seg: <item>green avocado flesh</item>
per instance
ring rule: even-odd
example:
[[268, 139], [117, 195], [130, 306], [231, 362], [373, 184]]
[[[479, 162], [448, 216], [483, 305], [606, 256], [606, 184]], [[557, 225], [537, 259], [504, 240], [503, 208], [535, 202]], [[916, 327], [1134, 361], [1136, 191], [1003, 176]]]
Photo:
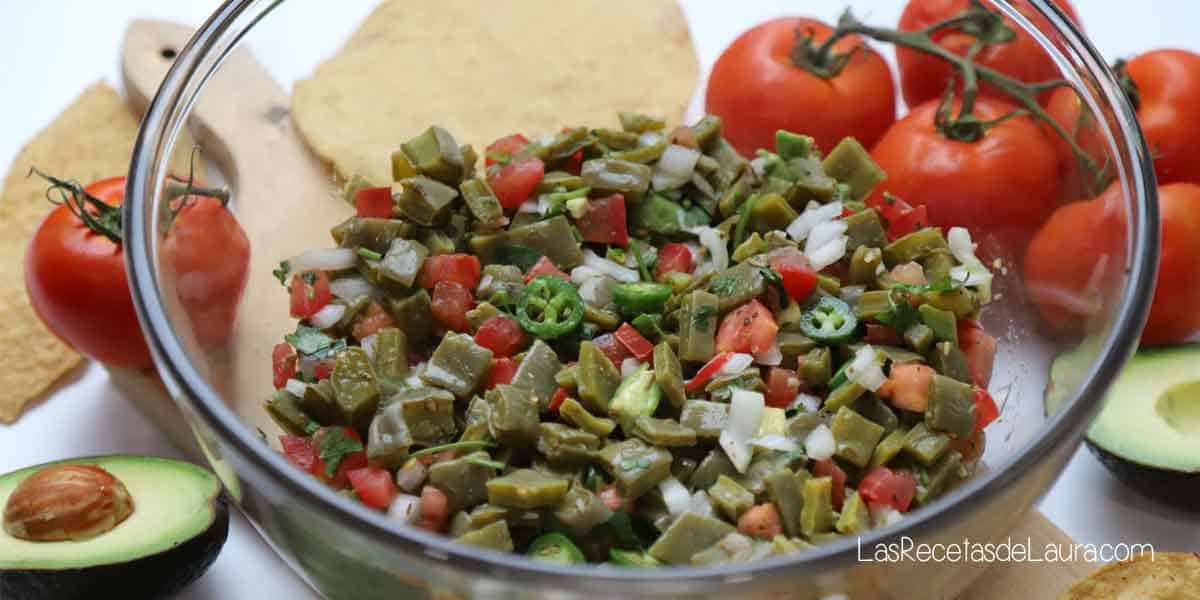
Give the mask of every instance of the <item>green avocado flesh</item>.
[[[124, 483], [133, 498], [134, 510], [128, 518], [109, 531], [87, 540], [73, 541], [34, 542], [15, 538], [0, 528], [0, 573], [8, 571], [55, 571], [127, 563], [169, 551], [210, 530], [218, 518], [219, 482], [211, 473], [195, 465], [168, 459], [132, 456], [103, 456], [68, 460], [50, 464], [77, 463], [98, 464]], [[46, 465], [39, 465], [0, 476], [0, 506], [5, 505], [9, 496], [22, 480]]]
[[1200, 474], [1200, 343], [1173, 347], [1145, 349], [1135, 354], [1111, 388], [1101, 413], [1091, 426], [1087, 435], [1089, 441], [1119, 458], [1146, 466], [1187, 474]]

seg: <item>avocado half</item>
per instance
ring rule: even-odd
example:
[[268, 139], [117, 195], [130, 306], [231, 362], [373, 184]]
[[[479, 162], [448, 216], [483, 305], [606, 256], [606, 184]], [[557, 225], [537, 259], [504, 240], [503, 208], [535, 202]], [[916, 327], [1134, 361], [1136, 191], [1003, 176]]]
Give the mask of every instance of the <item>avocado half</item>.
[[[1132, 357], [1110, 389], [1100, 414], [1090, 426], [1086, 438], [1087, 446], [1113, 474], [1142, 495], [1186, 511], [1200, 512], [1200, 343], [1177, 346], [1141, 349]], [[1069, 352], [1056, 359], [1051, 378], [1057, 373], [1062, 374], [1081, 361]]]
[[40, 465], [0, 475], [0, 508], [21, 481], [43, 467], [55, 464], [97, 464], [123, 482], [133, 498], [134, 512], [111, 530], [87, 540], [38, 542], [15, 538], [0, 528], [0, 598], [61, 598], [160, 598], [173, 594], [201, 576], [216, 558], [227, 537], [229, 520], [227, 505], [220, 496], [221, 484], [211, 472], [187, 462], [151, 457], [115, 455], [73, 459]]

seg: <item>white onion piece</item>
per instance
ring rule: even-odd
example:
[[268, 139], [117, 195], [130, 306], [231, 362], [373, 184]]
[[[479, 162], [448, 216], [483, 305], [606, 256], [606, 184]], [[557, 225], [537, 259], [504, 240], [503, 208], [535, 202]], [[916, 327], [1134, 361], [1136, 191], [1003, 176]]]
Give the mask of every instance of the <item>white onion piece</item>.
[[962, 284], [976, 287], [980, 300], [985, 303], [991, 301], [991, 287], [993, 276], [986, 266], [974, 254], [976, 247], [971, 238], [969, 231], [962, 227], [952, 227], [947, 233], [948, 244], [952, 254], [962, 264], [951, 269], [950, 275], [953, 280]]
[[805, 451], [809, 458], [816, 460], [823, 460], [832, 457], [836, 450], [836, 442], [831, 430], [826, 424], [820, 424], [807, 436], [804, 443]]
[[716, 375], [728, 375], [740, 373], [752, 365], [755, 359], [752, 355], [743, 353], [734, 353], [722, 366], [719, 370]]
[[329, 303], [308, 319], [314, 328], [323, 330], [333, 327], [344, 315], [346, 310], [346, 306], [342, 304], [337, 304]]
[[628, 357], [623, 359], [620, 366], [620, 371], [622, 378], [628, 377], [636, 372], [641, 367], [642, 363], [637, 359], [633, 357]]
[[973, 269], [962, 265], [951, 267], [949, 275], [953, 282], [966, 286], [975, 286], [984, 283], [990, 279], [989, 274], [984, 270]]
[[947, 233], [947, 240], [949, 248], [954, 257], [962, 264], [967, 265], [981, 262], [975, 255], [976, 246], [973, 242], [968, 230], [962, 227], [951, 227]]
[[692, 495], [690, 504], [689, 511], [704, 516], [715, 517], [715, 511], [711, 500], [704, 490], [699, 490]]
[[700, 154], [698, 151], [678, 145], [672, 144], [667, 147], [655, 165], [651, 180], [651, 184], [655, 190], [666, 190], [675, 189], [689, 182]]
[[902, 520], [904, 515], [890, 505], [882, 503], [869, 503], [869, 510], [873, 527], [884, 527], [893, 524]]
[[846, 236], [841, 236], [810, 253], [806, 253], [806, 256], [815, 270], [819, 271], [839, 261], [845, 256], [847, 247], [848, 239]]
[[789, 405], [787, 410], [792, 410], [797, 409], [809, 413], [817, 412], [823, 404], [823, 400], [817, 396], [805, 393], [799, 393]]
[[879, 389], [887, 379], [877, 361], [877, 353], [871, 345], [863, 345], [855, 354], [853, 358], [846, 368], [845, 373], [848, 380], [852, 381], [873, 392]]
[[579, 287], [579, 292], [582, 299], [591, 306], [600, 307], [606, 306], [612, 302], [613, 293], [613, 289], [617, 284], [616, 280], [606, 276], [600, 276], [585, 280]]
[[727, 243], [720, 231], [710, 227], [701, 226], [689, 229], [688, 231], [697, 236], [700, 243], [706, 250], [709, 255], [714, 268], [717, 270], [723, 270], [729, 267], [729, 259]]
[[811, 205], [792, 222], [786, 229], [787, 234], [795, 240], [800, 241], [806, 240], [811, 231], [819, 224], [832, 221], [840, 216], [843, 211], [842, 202], [837, 201], [822, 205]]
[[782, 362], [782, 354], [777, 340], [774, 340], [768, 350], [758, 353], [753, 354], [753, 359], [755, 363], [766, 366], [779, 366]]
[[724, 552], [731, 556], [737, 554], [748, 551], [753, 549], [753, 541], [747, 536], [737, 532], [733, 532], [722, 538], [717, 544]]
[[761, 178], [765, 173], [766, 163], [766, 159], [760, 156], [751, 160], [750, 162], [750, 166], [755, 174], [756, 175]]
[[821, 223], [815, 226], [811, 231], [805, 243], [805, 253], [810, 254], [819, 248], [837, 240], [845, 234], [848, 228], [848, 224], [844, 221], [839, 220]]
[[374, 361], [376, 344], [377, 342], [377, 334], [372, 334], [360, 340], [360, 345], [364, 352], [372, 362]]
[[765, 400], [761, 393], [736, 388], [731, 395], [729, 420], [719, 437], [719, 443], [738, 473], [745, 473], [752, 457], [752, 449], [749, 445], [750, 440], [756, 435], [765, 407]]
[[357, 264], [358, 256], [355, 250], [351, 248], [314, 248], [288, 260], [288, 267], [291, 272], [296, 273], [313, 270], [322, 271], [334, 271], [352, 268]]
[[662, 139], [662, 135], [656, 132], [647, 131], [639, 135], [638, 140], [638, 147], [647, 147], [657, 145]]
[[300, 399], [305, 395], [307, 388], [307, 384], [297, 379], [288, 379], [285, 384], [286, 391]]
[[639, 276], [638, 271], [624, 267], [597, 255], [592, 250], [588, 249], [583, 251], [583, 264], [591, 268], [620, 282], [633, 283], [639, 281]]
[[362, 277], [354, 276], [335, 279], [330, 282], [330, 289], [333, 295], [339, 298], [346, 299], [353, 299], [358, 297], [371, 295], [374, 291], [374, 287]]
[[693, 264], [697, 265], [701, 263], [704, 257], [703, 252], [700, 245], [695, 242], [688, 241], [690, 242], [684, 242], [684, 246], [688, 249], [691, 255]]
[[691, 496], [686, 488], [675, 477], [669, 477], [659, 483], [659, 489], [669, 513], [672, 517], [677, 517], [686, 512], [691, 508]]
[[387, 513], [388, 517], [404, 523], [413, 524], [419, 520], [421, 513], [421, 499], [417, 496], [402, 493], [397, 494], [389, 506]]
[[518, 213], [526, 213], [541, 214], [540, 211], [538, 199], [529, 199], [522, 203], [517, 210]]
[[751, 444], [756, 447], [784, 452], [792, 452], [799, 449], [798, 443], [791, 439], [779, 434], [769, 434], [753, 439]]
[[581, 284], [589, 279], [605, 276], [604, 274], [594, 268], [583, 265], [581, 265], [572, 269], [569, 274], [571, 281], [577, 285]]

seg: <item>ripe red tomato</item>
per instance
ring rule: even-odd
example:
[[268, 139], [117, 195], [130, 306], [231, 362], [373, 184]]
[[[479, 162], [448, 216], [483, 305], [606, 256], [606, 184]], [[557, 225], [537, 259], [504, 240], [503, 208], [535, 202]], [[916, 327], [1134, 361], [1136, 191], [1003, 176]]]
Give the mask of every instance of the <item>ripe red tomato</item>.
[[622, 194], [613, 194], [607, 197], [588, 199], [586, 211], [582, 217], [575, 222], [583, 241], [618, 245], [623, 247], [628, 245], [628, 233], [625, 202]]
[[351, 427], [324, 427], [314, 433], [311, 439], [316, 451], [316, 457], [309, 472], [333, 487], [339, 489], [347, 488], [349, 481], [347, 475], [349, 471], [367, 466], [366, 451], [360, 450], [343, 455], [331, 477], [328, 473], [327, 462], [320, 454], [321, 440], [334, 429], [340, 429], [343, 435], [347, 438], [357, 442], [361, 445], [362, 441], [358, 433]]
[[355, 198], [356, 216], [367, 218], [381, 218], [388, 219], [392, 217], [392, 196], [390, 187], [365, 188], [357, 192]]
[[780, 275], [784, 287], [789, 297], [798, 302], [802, 302], [816, 289], [818, 282], [817, 274], [804, 254], [796, 249], [786, 249], [773, 252], [769, 259], [770, 268]]
[[526, 342], [525, 333], [517, 321], [505, 315], [496, 315], [481, 324], [474, 337], [474, 341], [479, 345], [492, 350], [494, 356], [499, 358], [511, 356], [522, 349]]
[[513, 154], [517, 153], [530, 142], [524, 135], [514, 133], [497, 140], [485, 148], [485, 167], [489, 167], [494, 164], [503, 163], [507, 164]]
[[778, 330], [778, 326], [770, 310], [756, 299], [736, 308], [724, 317], [720, 325], [715, 342], [715, 352], [719, 354], [725, 352], [759, 353], [768, 351], [775, 340]]
[[967, 319], [958, 320], [957, 333], [959, 345], [965, 356], [972, 382], [977, 386], [986, 388], [990, 382], [997, 350], [997, 343], [994, 337], [986, 333], [978, 321]]
[[[1007, 42], [986, 45], [976, 56], [976, 63], [999, 71], [1027, 83], [1040, 82], [1060, 78], [1059, 70], [1034, 38], [1005, 16], [1005, 23], [1015, 32], [1015, 37]], [[945, 90], [947, 80], [954, 75], [952, 67], [940, 58], [911, 49], [897, 47], [897, 59], [903, 96], [909, 107], [940, 97]], [[911, 0], [906, 6], [901, 16], [898, 27], [903, 32], [920, 30], [960, 14], [969, 8], [970, 0]], [[956, 28], [945, 28], [931, 35], [935, 42], [945, 49], [959, 55], [965, 55], [977, 38]], [[1035, 24], [1046, 22], [1026, 0], [1014, 0], [1015, 7]], [[1079, 23], [1074, 9], [1067, 0], [1053, 0], [1073, 22]], [[1002, 93], [985, 83], [980, 92], [1002, 98]], [[983, 4], [991, 11], [998, 10], [990, 0], [983, 0]], [[1042, 101], [1048, 100], [1049, 94], [1043, 94]]]
[[891, 195], [878, 194], [867, 198], [868, 207], [876, 209], [887, 225], [886, 236], [889, 241], [893, 241], [917, 230], [925, 227], [928, 223], [927, 207], [923, 205], [914, 207], [902, 199]]
[[291, 316], [302, 319], [311, 317], [331, 302], [333, 298], [328, 277], [324, 271], [309, 270], [294, 275], [290, 285], [290, 312]]
[[862, 498], [869, 503], [889, 505], [899, 511], [904, 512], [908, 510], [915, 495], [917, 485], [915, 477], [911, 471], [904, 469], [894, 470], [881, 466], [873, 469], [866, 474], [860, 482], [857, 489]]
[[615, 331], [614, 336], [617, 340], [629, 353], [640, 361], [648, 361], [652, 356], [654, 349], [654, 345], [629, 323], [622, 323], [620, 327]]
[[519, 365], [517, 362], [510, 358], [499, 358], [494, 361], [493, 366], [489, 373], [487, 384], [484, 389], [491, 389], [497, 385], [510, 383], [514, 377]]
[[557, 267], [550, 259], [545, 256], [541, 256], [538, 260], [529, 270], [524, 277], [525, 283], [529, 283], [534, 278], [541, 275], [551, 275], [566, 280], [570, 279], [569, 275]]
[[[1059, 331], [1077, 333], [1085, 330], [1091, 317], [1102, 312], [1105, 301], [1114, 298], [1114, 280], [1122, 276], [1125, 236], [1124, 231], [1123, 194], [1116, 184], [1095, 200], [1067, 204], [1054, 213], [1030, 244], [1025, 256], [1024, 271], [1027, 292], [1048, 326]], [[1200, 287], [1195, 284], [1200, 279], [1200, 218], [1200, 186], [1187, 183], [1161, 185], [1158, 190], [1162, 241], [1157, 283], [1148, 321], [1142, 336], [1142, 344], [1168, 344], [1184, 341], [1200, 333]]]
[[366, 466], [360, 468], [349, 470], [346, 474], [350, 484], [360, 500], [365, 504], [374, 508], [383, 510], [387, 509], [398, 492], [398, 489], [390, 472], [382, 467]]
[[832, 481], [832, 499], [835, 510], [840, 510], [845, 496], [845, 486], [847, 478], [846, 472], [841, 468], [830, 458], [813, 462], [812, 470], [815, 476], [820, 477], [830, 477]]
[[443, 280], [436, 284], [431, 300], [431, 311], [435, 319], [448, 329], [458, 332], [464, 332], [469, 330], [469, 323], [465, 314], [475, 306], [475, 300], [471, 291], [457, 281]]
[[542, 161], [537, 158], [530, 157], [507, 165], [495, 174], [488, 177], [488, 184], [504, 208], [509, 209], [515, 209], [528, 199], [544, 176], [545, 167]]
[[693, 269], [693, 257], [691, 252], [685, 244], [674, 242], [665, 245], [658, 251], [655, 273], [656, 279], [661, 280], [666, 273], [675, 272], [690, 274]]
[[767, 389], [765, 399], [767, 406], [778, 408], [785, 408], [791, 404], [799, 392], [801, 381], [795, 370], [779, 367], [773, 367], [769, 369], [766, 385]]
[[[1027, 239], [1054, 209], [1058, 193], [1057, 157], [1051, 144], [1036, 124], [1029, 117], [1013, 117], [991, 128], [981, 140], [971, 143], [949, 139], [935, 128], [934, 120], [939, 101], [932, 101], [917, 107], [888, 131], [872, 151], [872, 156], [888, 176], [886, 182], [877, 189], [868, 203], [876, 206], [885, 201], [882, 192], [889, 192], [916, 206], [926, 206], [930, 224], [945, 227], [958, 225], [970, 228], [972, 232], [1013, 233]], [[1014, 110], [1009, 104], [981, 97], [975, 105], [975, 114], [982, 120], [995, 119]], [[954, 113], [960, 109], [955, 102]]]
[[[25, 282], [33, 308], [51, 331], [84, 355], [114, 366], [133, 368], [148, 367], [152, 362], [130, 297], [121, 244], [85, 226], [66, 203], [52, 210], [35, 232], [25, 255]], [[232, 331], [236, 310], [245, 286], [249, 259], [249, 241], [233, 216], [217, 198], [191, 196], [176, 201], [178, 212], [159, 249], [164, 270], [173, 274], [181, 305], [188, 314], [198, 341], [206, 345], [224, 341]], [[124, 200], [125, 177], [114, 177], [90, 183], [83, 190], [108, 207], [118, 207]], [[89, 213], [96, 214], [97, 206], [88, 206]], [[119, 239], [119, 225], [112, 234]]]
[[596, 348], [602, 352], [612, 363], [619, 371], [621, 364], [629, 355], [623, 346], [619, 343], [614, 334], [610, 333], [605, 333], [593, 339], [592, 341]]
[[273, 384], [276, 389], [280, 389], [284, 387], [287, 381], [295, 376], [297, 369], [298, 356], [294, 349], [286, 342], [282, 342], [274, 346], [272, 355], [273, 373]]
[[416, 281], [417, 286], [426, 289], [433, 289], [439, 281], [455, 281], [470, 290], [474, 290], [478, 285], [481, 275], [481, 263], [477, 256], [460, 253], [428, 256], [423, 262]]
[[821, 150], [830, 151], [843, 137], [854, 137], [867, 147], [872, 146], [895, 119], [895, 89], [888, 65], [880, 55], [855, 36], [847, 36], [834, 44], [833, 51], [840, 54], [854, 52], [839, 74], [825, 78], [795, 64], [792, 59], [793, 49], [804, 36], [813, 35], [813, 47], [819, 46], [831, 33], [831, 28], [820, 21], [804, 18], [778, 18], [761, 24], [741, 34], [717, 59], [709, 79], [706, 95], [706, 111], [722, 118], [725, 138], [742, 154], [752, 157], [756, 149], [773, 149], [775, 132], [781, 129], [812, 136]]
[[565, 400], [570, 394], [569, 390], [560, 386], [552, 396], [547, 409], [552, 413], [557, 414], [561, 406]]
[[316, 443], [312, 437], [283, 434], [279, 437], [285, 458], [292, 464], [304, 471], [313, 472], [313, 467], [317, 460], [317, 448]]
[[991, 423], [1000, 417], [1000, 410], [994, 399], [986, 389], [977, 386], [973, 391], [973, 399], [975, 407], [975, 421], [974, 430], [976, 433], [981, 432]]
[[388, 312], [376, 301], [372, 301], [354, 323], [351, 332], [356, 339], [361, 340], [374, 334], [385, 328], [394, 327], [396, 323], [394, 317]]

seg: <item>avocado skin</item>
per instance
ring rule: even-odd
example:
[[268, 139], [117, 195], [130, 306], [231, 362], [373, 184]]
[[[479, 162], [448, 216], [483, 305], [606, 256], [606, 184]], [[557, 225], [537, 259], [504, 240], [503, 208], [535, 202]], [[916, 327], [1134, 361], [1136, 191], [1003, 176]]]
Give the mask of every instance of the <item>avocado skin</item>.
[[1110, 452], [1089, 438], [1086, 445], [1102, 464], [1120, 480], [1137, 492], [1152, 500], [1183, 511], [1200, 514], [1200, 473], [1187, 473], [1154, 467], [1127, 460]]
[[164, 598], [176, 593], [203, 575], [219, 554], [228, 536], [229, 522], [228, 508], [224, 499], [218, 496], [213, 505], [214, 520], [206, 530], [180, 545], [160, 553], [127, 562], [75, 569], [51, 570], [18, 570], [0, 571], [0, 598], [16, 600], [36, 600], [45, 599], [64, 600], [106, 598], [126, 600], [146, 600]]

